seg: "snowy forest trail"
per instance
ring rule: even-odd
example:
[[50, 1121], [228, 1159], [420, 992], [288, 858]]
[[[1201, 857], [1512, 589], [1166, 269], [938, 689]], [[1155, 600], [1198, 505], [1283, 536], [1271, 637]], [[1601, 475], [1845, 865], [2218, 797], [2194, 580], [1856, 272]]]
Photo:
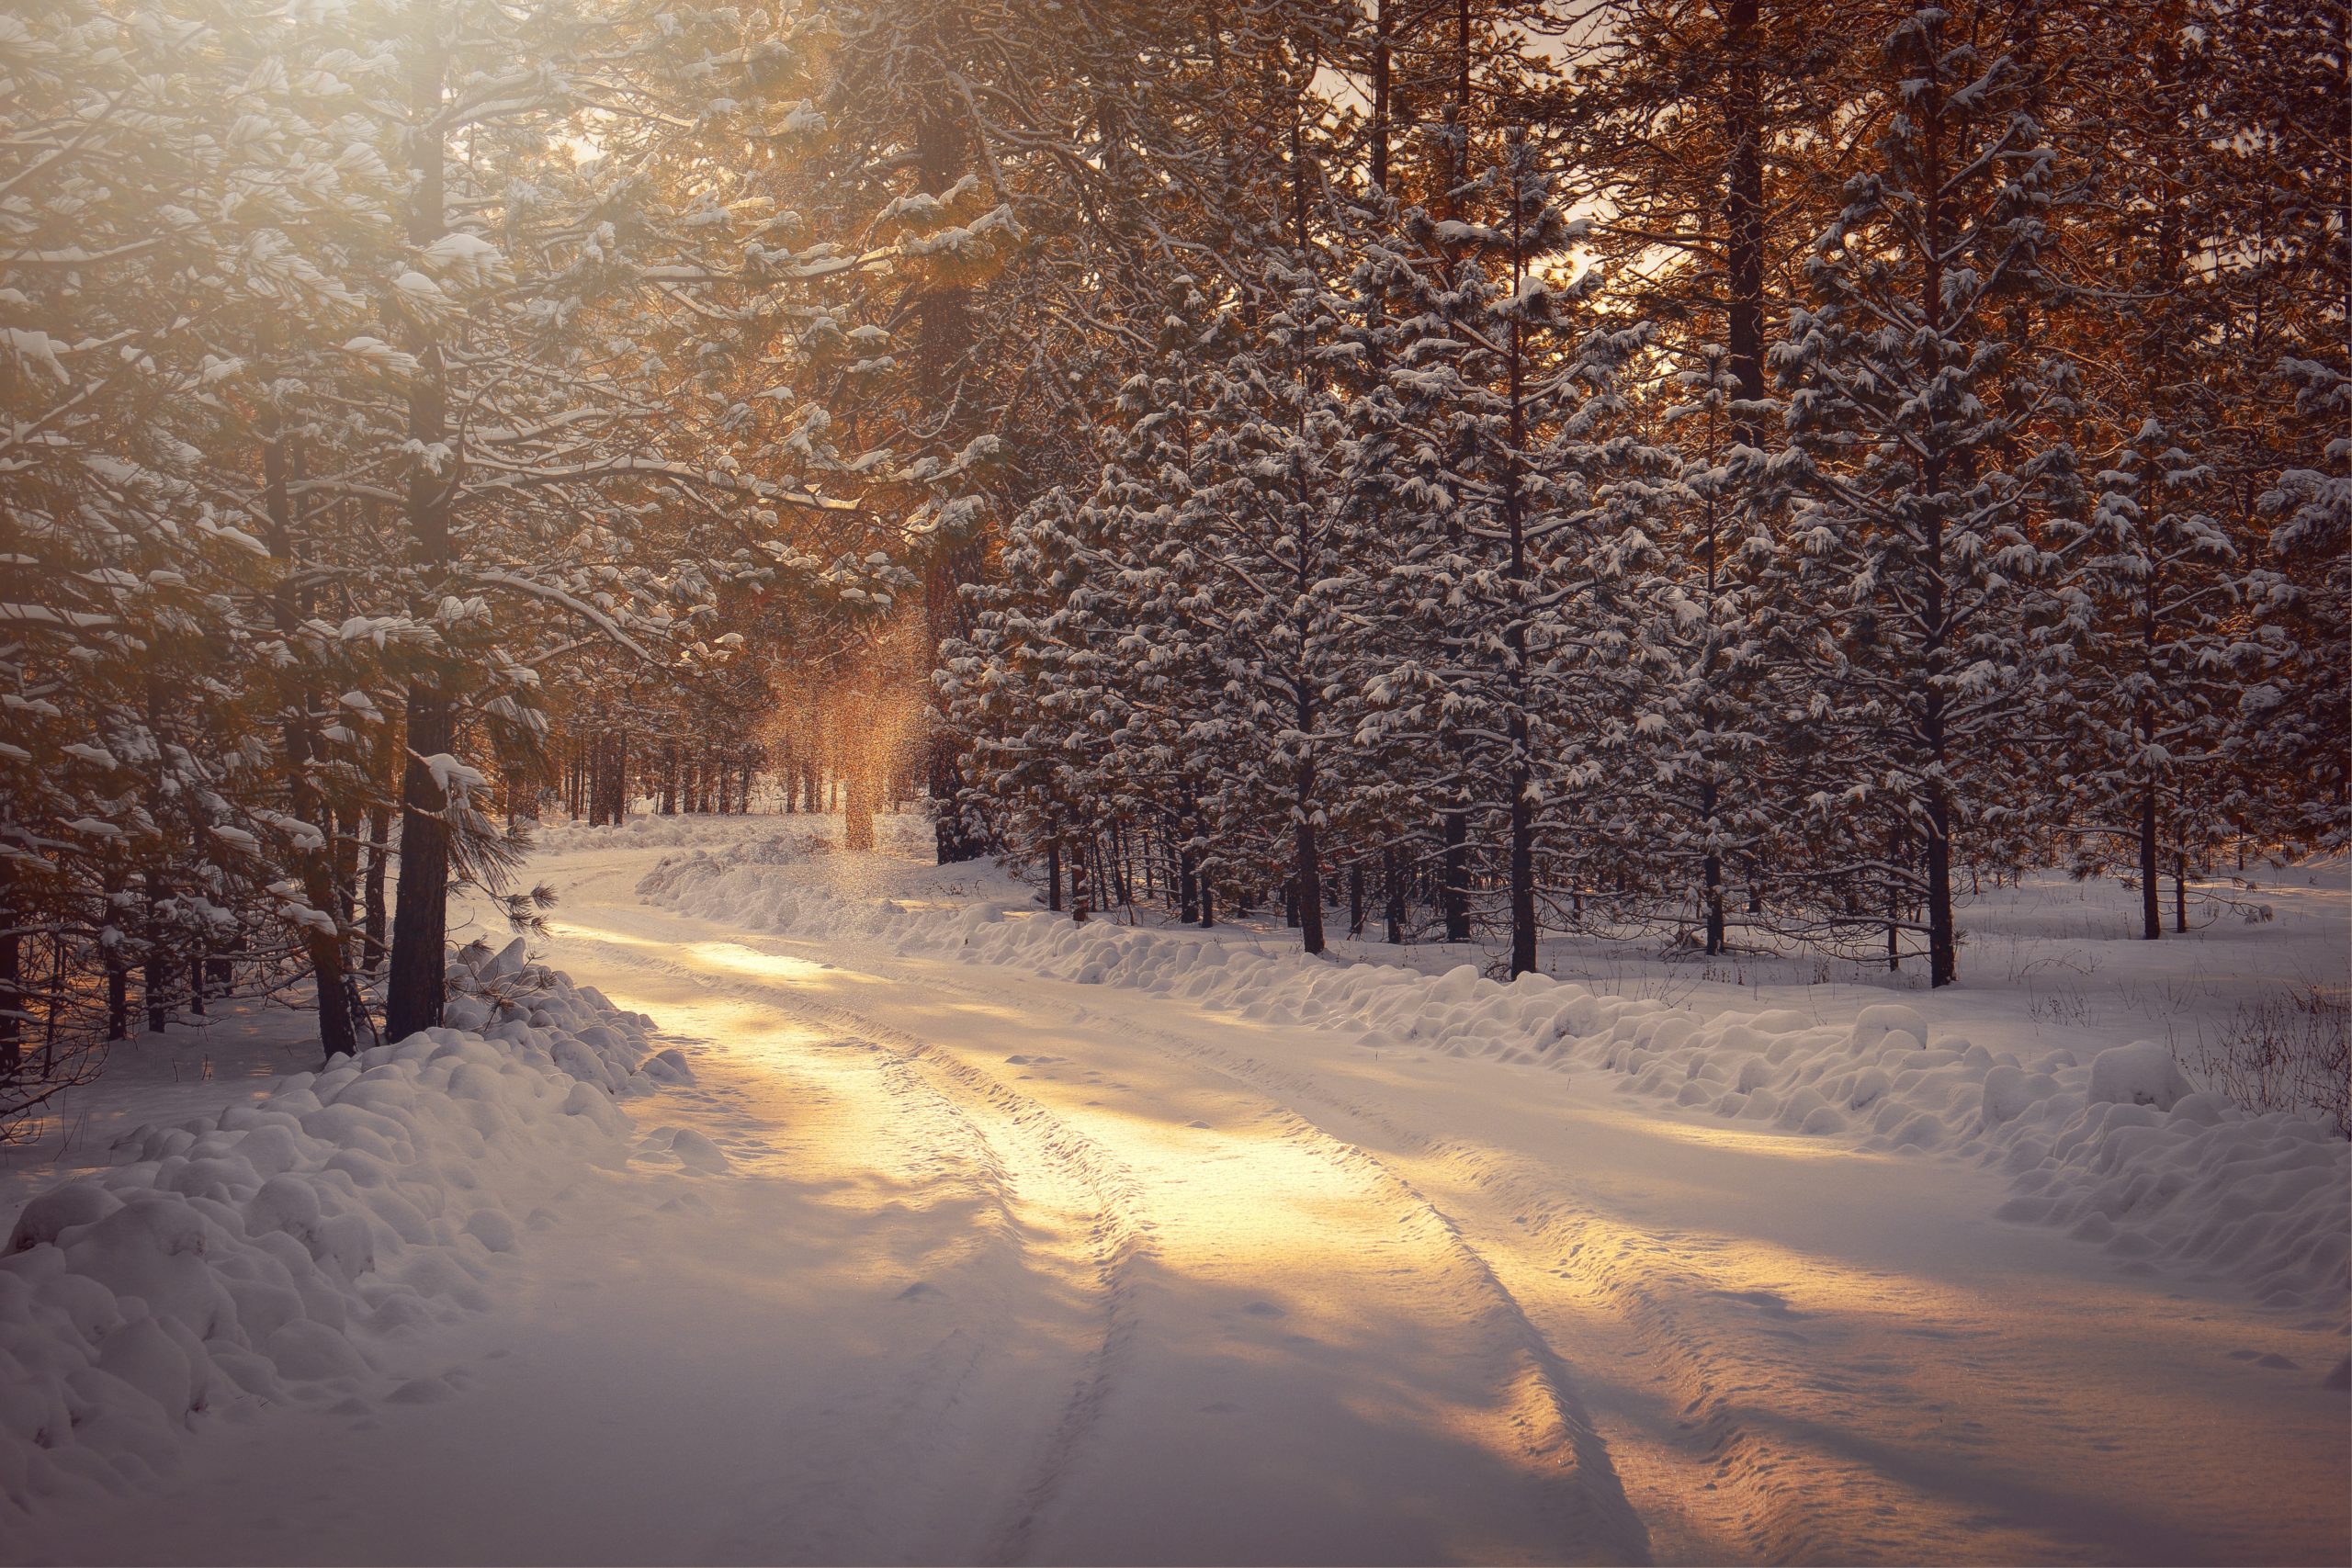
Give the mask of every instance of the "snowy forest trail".
[[[564, 1562], [2333, 1561], [2346, 1541], [2343, 1396], [2320, 1385], [2332, 1336], [2179, 1278], [2130, 1275], [2062, 1235], [1990, 1221], [2005, 1190], [1992, 1173], [1718, 1123], [1568, 1087], [1525, 1066], [1397, 1049], [1159, 997], [846, 942], [783, 937], [645, 905], [634, 890], [658, 854], [619, 848], [556, 856], [550, 962], [655, 1021], [688, 1054], [697, 1081], [636, 1103], [637, 1155], [545, 1217], [492, 1308], [420, 1346], [412, 1395], [366, 1410], [288, 1411], [207, 1444], [161, 1492], [37, 1545], [75, 1560]], [[200, 1543], [175, 1531], [200, 1496], [213, 1527]]]
[[[1002, 1561], [1634, 1561], [1647, 1549], [1557, 1355], [1448, 1220], [1389, 1168], [1216, 1064], [1141, 1030], [1107, 1040], [1080, 1010], [1023, 1005], [1015, 976], [1000, 989], [955, 975], [922, 978], [899, 967], [818, 958], [792, 944], [597, 897], [584, 886], [554, 929], [559, 955], [620, 1000], [740, 1052], [739, 1007], [771, 1009], [783, 1026], [761, 1035], [763, 1055], [793, 1039], [888, 1055], [912, 1098], [944, 1111], [934, 1136], [965, 1140], [989, 1170], [1032, 1289], [1069, 1309], [1041, 1341], [1031, 1385], [1060, 1385], [1059, 1409], [1027, 1432], [987, 1409], [967, 1451], [1028, 1449], [1018, 1480], [991, 1506], [972, 1506], [968, 1540], [887, 1554]], [[1001, 1324], [975, 1324], [956, 1285], [927, 1277], [903, 1285], [937, 1309], [947, 1335], [978, 1337], [988, 1360], [1005, 1356]], [[723, 1148], [744, 1134], [724, 1111], [707, 1127]], [[707, 1094], [728, 1081], [707, 1051], [695, 1058]]]

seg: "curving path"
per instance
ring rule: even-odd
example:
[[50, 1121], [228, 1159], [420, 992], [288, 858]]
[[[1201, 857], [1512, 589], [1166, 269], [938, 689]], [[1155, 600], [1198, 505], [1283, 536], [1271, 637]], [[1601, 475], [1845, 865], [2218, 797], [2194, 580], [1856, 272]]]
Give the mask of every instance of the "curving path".
[[552, 961], [660, 1021], [688, 1050], [698, 1082], [633, 1107], [648, 1134], [628, 1169], [600, 1174], [537, 1235], [493, 1311], [413, 1349], [453, 1391], [438, 1404], [282, 1416], [201, 1451], [188, 1472], [143, 1506], [39, 1544], [32, 1554], [81, 1560], [604, 1562], [2333, 1561], [2346, 1548], [2344, 1400], [2318, 1383], [2334, 1331], [2282, 1322], [2188, 1281], [2123, 1278], [2060, 1236], [1992, 1224], [1997, 1179], [1937, 1162], [1874, 1158], [1571, 1093], [1511, 1065], [1374, 1051], [1319, 1032], [983, 967], [763, 935], [640, 905], [632, 892], [656, 851], [566, 856]]

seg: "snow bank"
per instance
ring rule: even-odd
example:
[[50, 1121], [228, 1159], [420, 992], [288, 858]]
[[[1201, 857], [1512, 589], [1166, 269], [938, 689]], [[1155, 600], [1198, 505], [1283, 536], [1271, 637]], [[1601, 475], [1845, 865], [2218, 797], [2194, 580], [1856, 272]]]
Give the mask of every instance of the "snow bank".
[[383, 1380], [378, 1363], [413, 1328], [481, 1305], [492, 1256], [513, 1251], [533, 1205], [589, 1162], [625, 1158], [631, 1126], [614, 1098], [648, 1091], [646, 1019], [616, 1010], [598, 993], [524, 964], [519, 942], [498, 954], [477, 946], [451, 965], [450, 1022], [315, 1073], [289, 1076], [262, 1102], [133, 1134], [135, 1159], [51, 1188], [22, 1208], [0, 1256], [0, 1527], [49, 1497], [87, 1483], [119, 1490], [143, 1486], [202, 1418], [253, 1406], [364, 1396]]
[[2284, 1112], [2255, 1117], [2188, 1086], [2160, 1043], [2119, 1047], [2085, 1065], [2064, 1048], [2025, 1057], [1976, 1045], [1900, 1004], [1871, 1005], [1836, 1023], [1784, 1009], [1707, 1013], [1658, 1001], [1609, 996], [1539, 975], [1498, 984], [1466, 964], [1435, 978], [1389, 964], [1343, 964], [1255, 952], [1199, 932], [1073, 922], [987, 903], [922, 908], [842, 895], [790, 875], [794, 846], [774, 839], [723, 855], [704, 851], [662, 861], [638, 891], [683, 911], [782, 934], [861, 939], [905, 954], [956, 954], [1080, 983], [1125, 987], [1231, 1009], [1260, 1021], [1354, 1031], [1368, 1047], [1405, 1046], [1618, 1075], [1620, 1089], [1730, 1120], [1897, 1153], [1931, 1151], [2008, 1171], [2015, 1186], [2001, 1217], [2063, 1227], [2138, 1268], [2161, 1256], [2224, 1272], [2272, 1303], [2342, 1311], [2352, 1286], [2352, 1146], [2317, 1122]]
[[[838, 813], [808, 813], [763, 818], [707, 815], [639, 816], [615, 825], [594, 827], [571, 822], [542, 825], [533, 834], [533, 850], [542, 853], [571, 853], [599, 849], [690, 848], [732, 845], [742, 840], [749, 826], [764, 822], [775, 828], [776, 840], [804, 850], [829, 848], [841, 829]], [[876, 838], [888, 850], [927, 849], [932, 831], [927, 821], [914, 815], [876, 816]]]
[[2098, 1053], [2091, 1063], [2087, 1099], [2092, 1105], [2117, 1103], [2151, 1106], [2170, 1112], [2193, 1089], [2178, 1067], [2168, 1046], [2159, 1041], [2143, 1040]]

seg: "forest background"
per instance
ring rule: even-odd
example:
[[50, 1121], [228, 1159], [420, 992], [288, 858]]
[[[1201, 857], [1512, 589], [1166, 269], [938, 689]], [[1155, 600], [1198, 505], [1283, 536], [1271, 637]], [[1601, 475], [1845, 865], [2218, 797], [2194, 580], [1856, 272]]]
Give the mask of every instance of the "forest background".
[[[1278, 905], [1312, 953], [1332, 922], [1396, 941], [1503, 939], [1508, 974], [1533, 969], [1543, 933], [1871, 957], [1957, 979], [1969, 890], [2041, 867], [2117, 876], [2151, 940], [2214, 914], [2194, 882], [2218, 864], [2345, 848], [2352, 513], [2347, 11], [2297, 3], [1759, 4], [1758, 0], [843, 0], [787, 6], [30, 0], [0, 18], [0, 1113], [53, 1094], [108, 1040], [256, 992], [314, 1005], [328, 1055], [439, 1021], [451, 886], [505, 884], [547, 813], [842, 808], [853, 848], [887, 803], [927, 797], [942, 861], [1002, 854], [1072, 913], [1152, 902], [1190, 921]], [[548, 895], [505, 889], [526, 926]]]

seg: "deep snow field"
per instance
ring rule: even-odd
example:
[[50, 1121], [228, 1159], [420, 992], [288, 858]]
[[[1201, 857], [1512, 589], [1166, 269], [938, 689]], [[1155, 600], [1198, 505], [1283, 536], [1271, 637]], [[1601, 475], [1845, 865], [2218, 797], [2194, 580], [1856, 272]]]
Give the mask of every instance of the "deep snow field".
[[1306, 961], [1279, 925], [1071, 924], [991, 867], [932, 867], [922, 822], [885, 821], [881, 853], [840, 853], [833, 818], [755, 817], [549, 829], [532, 871], [563, 895], [537, 969], [495, 933], [464, 961], [450, 1027], [317, 1076], [296, 1014], [240, 1015], [126, 1046], [0, 1165], [0, 1562], [2342, 1562], [2352, 1559], [2351, 1145], [2306, 1118], [2242, 1114], [2172, 1066], [2252, 1002], [2346, 981], [2352, 908], [2341, 866], [2253, 874], [2226, 896], [2273, 918], [2134, 942], [2129, 893], [2053, 878], [1974, 900], [1958, 987], [1785, 957], [1662, 958], [1620, 945], [1549, 944], [1546, 976], [1500, 986], [1464, 949], [1349, 943]]

